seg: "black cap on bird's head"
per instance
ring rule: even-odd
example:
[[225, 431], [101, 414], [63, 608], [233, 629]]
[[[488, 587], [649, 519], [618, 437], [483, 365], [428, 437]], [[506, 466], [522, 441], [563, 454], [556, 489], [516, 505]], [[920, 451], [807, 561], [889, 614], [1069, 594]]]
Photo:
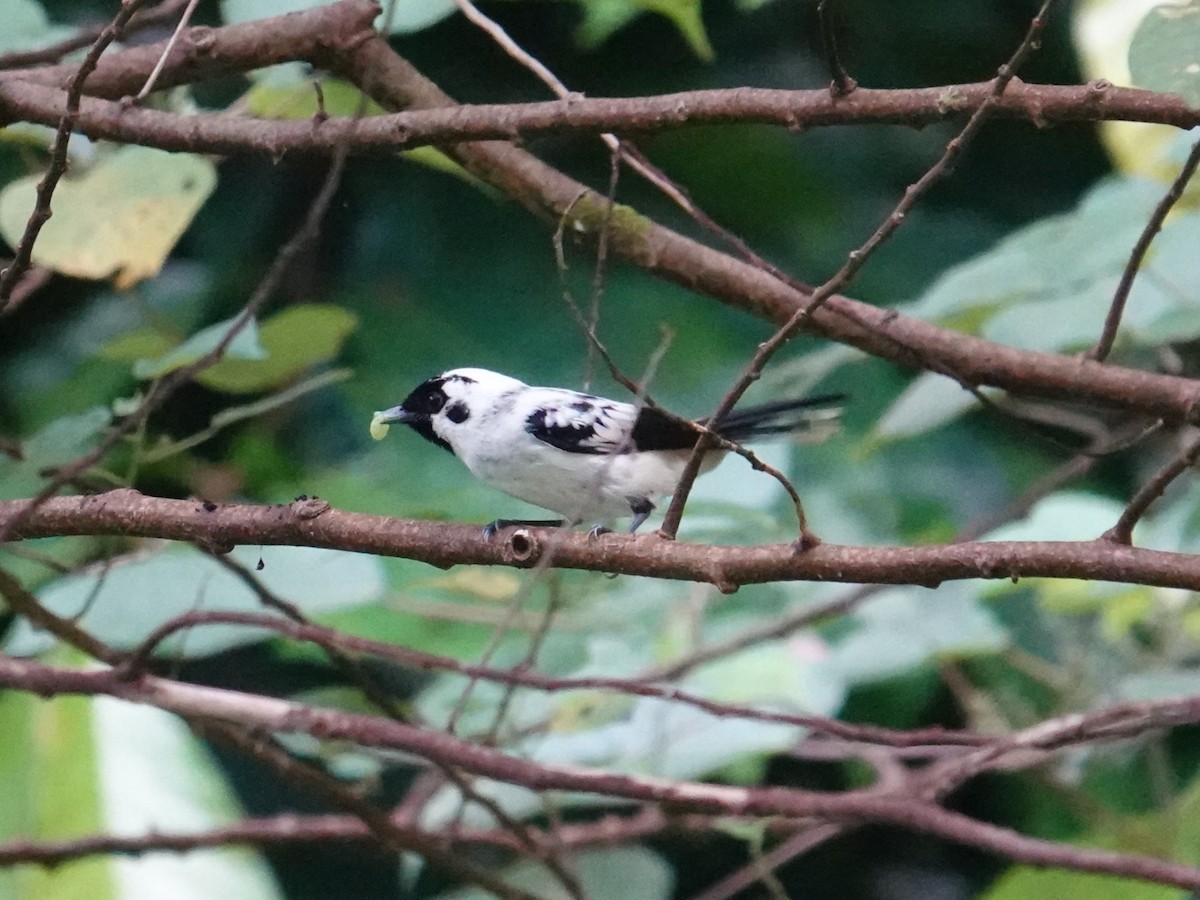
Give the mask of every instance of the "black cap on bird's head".
[[489, 396], [499, 390], [522, 384], [515, 380], [486, 370], [469, 368], [451, 370], [426, 380], [416, 388], [396, 407], [375, 414], [373, 424], [406, 424], [428, 440], [452, 452], [453, 448], [446, 437], [471, 417], [470, 397], [481, 392]]
[[433, 425], [433, 417], [443, 410], [449, 399], [445, 389], [446, 376], [436, 376], [425, 381], [416, 388], [397, 406], [376, 414], [376, 421], [385, 424], [406, 424], [430, 441], [452, 452], [451, 446], [435, 432]]

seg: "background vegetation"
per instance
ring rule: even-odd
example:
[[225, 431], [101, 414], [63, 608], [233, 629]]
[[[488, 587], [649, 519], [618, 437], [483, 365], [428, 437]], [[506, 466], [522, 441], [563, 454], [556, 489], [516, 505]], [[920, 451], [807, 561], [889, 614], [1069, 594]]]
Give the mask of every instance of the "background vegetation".
[[[413, 117], [381, 137], [368, 128], [385, 111], [436, 106], [377, 43], [356, 40], [354, 2], [310, 13], [307, 44], [282, 25], [264, 27], [236, 65], [227, 27], [291, 11], [272, 2], [124, 4], [1, 0], [0, 232], [16, 254], [0, 284], [0, 593], [5, 601], [0, 647], [0, 898], [117, 897], [732, 897], [1171, 897], [1196, 889], [1200, 617], [1194, 463], [1200, 223], [1185, 129], [1197, 124], [1195, 4], [1132, 12], [1133, 4], [931, 3], [663, 1], [487, 4], [485, 28], [452, 2], [404, 2], [384, 15], [393, 51], [458, 102], [478, 106], [485, 133], [451, 120], [431, 139]], [[764, 368], [747, 401], [820, 390], [848, 394], [843, 430], [825, 445], [752, 448], [795, 483], [820, 548], [798, 552], [796, 513], [778, 483], [734, 458], [695, 485], [675, 544], [654, 537], [533, 536], [485, 543], [473, 524], [534, 511], [470, 480], [456, 460], [406, 432], [373, 444], [366, 424], [430, 374], [466, 364], [624, 397], [572, 309], [591, 317], [614, 363], [670, 411], [710, 414], [758, 349], [806, 300], [791, 278], [834, 295]], [[506, 119], [553, 95], [526, 64], [536, 59], [578, 95], [560, 106], [609, 119], [521, 126], [519, 147], [599, 194], [554, 193], [540, 170], [523, 187], [477, 138], [513, 136]], [[791, 95], [735, 95], [705, 119], [692, 92], [649, 119], [582, 99], [769, 87]], [[666, 174], [648, 181], [628, 161], [615, 170], [607, 128]], [[45, 172], [61, 175], [37, 240], [26, 233]], [[123, 33], [94, 74], [72, 87], [83, 56], [111, 40], [115, 21]], [[173, 56], [161, 46], [181, 17], [213, 31], [185, 31]], [[662, 238], [660, 225], [720, 250], [720, 258]], [[860, 86], [837, 102], [835, 56]], [[144, 99], [134, 97], [160, 56], [166, 65]], [[948, 330], [914, 332], [893, 310]], [[1170, 123], [1120, 132], [1110, 120]]]

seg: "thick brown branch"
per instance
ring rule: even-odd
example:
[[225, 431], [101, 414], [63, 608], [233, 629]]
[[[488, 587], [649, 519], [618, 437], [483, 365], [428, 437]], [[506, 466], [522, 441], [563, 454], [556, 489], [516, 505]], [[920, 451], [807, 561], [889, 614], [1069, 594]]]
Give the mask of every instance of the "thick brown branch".
[[[1025, 393], [1110, 404], [1174, 422], [1196, 416], [1200, 382], [1136, 371], [1048, 353], [1017, 350], [836, 295], [808, 321], [807, 329], [902, 365], [954, 372], [964, 384], [987, 384]], [[657, 275], [777, 323], [786, 323], [811, 298], [770, 273], [682, 236], [624, 208], [611, 217], [610, 253]], [[570, 233], [595, 238], [605, 222], [605, 198], [514, 145], [496, 141], [459, 144], [446, 149], [470, 171], [555, 225], [563, 222]], [[356, 43], [352, 53], [340, 59], [341, 73], [353, 79], [383, 105], [393, 108], [431, 109], [453, 105], [453, 101], [400, 57], [379, 37]]]
[[[181, 540], [219, 549], [245, 544], [313, 546], [408, 558], [443, 567], [461, 564], [488, 564], [532, 568], [552, 546], [550, 566], [711, 583], [728, 592], [743, 584], [796, 580], [925, 585], [966, 578], [1007, 579], [1042, 577], [1089, 579], [1200, 590], [1200, 556], [1122, 546], [1106, 541], [1070, 542], [973, 542], [913, 547], [872, 547], [826, 544], [799, 553], [794, 544], [735, 547], [667, 542], [650, 536], [606, 535], [597, 540], [583, 533], [562, 534], [542, 529], [507, 530], [486, 541], [477, 526], [400, 519], [336, 511], [321, 501], [302, 501], [286, 506], [222, 505], [144, 496], [128, 488], [99, 495], [50, 499], [24, 517], [13, 538], [108, 534]], [[28, 506], [28, 501], [0, 501], [0, 531]]]
[[[198, 26], [184, 30], [168, 56], [157, 86], [159, 90], [189, 84], [285, 62], [305, 60], [320, 64], [331, 53], [347, 47], [365, 35], [374, 35], [372, 25], [380, 7], [364, 0], [347, 0], [301, 12], [217, 28]], [[117, 100], [138, 93], [167, 48], [166, 40], [105, 55], [88, 78], [87, 95]], [[68, 63], [55, 66], [11, 70], [0, 74], [0, 78], [25, 80], [65, 88], [78, 66]]]
[[[416, 110], [375, 117], [357, 125], [345, 118], [329, 118], [320, 122], [264, 120], [220, 114], [185, 116], [95, 98], [84, 102], [77, 129], [90, 137], [143, 144], [169, 150], [217, 153], [331, 153], [343, 143], [356, 152], [390, 152], [417, 146], [489, 139], [513, 140], [560, 132], [612, 132], [628, 134], [720, 123], [761, 123], [796, 128], [860, 124], [900, 124], [914, 127], [966, 118], [986, 102], [988, 83], [901, 90], [858, 89], [848, 97], [834, 100], [827, 91], [737, 88], [629, 98], [596, 98], [514, 104], [466, 105], [434, 110]], [[1103, 120], [1155, 122], [1189, 129], [1200, 123], [1200, 110], [1191, 109], [1179, 97], [1129, 88], [1106, 88], [1104, 104], [1095, 103], [1096, 91], [1091, 85], [1039, 85], [1015, 82], [990, 111], [995, 117], [1021, 119], [1040, 124]], [[0, 118], [54, 124], [64, 112], [64, 92], [52, 86], [50, 75], [35, 71], [0, 79]], [[256, 61], [233, 55], [222, 58], [229, 67]], [[112, 79], [124, 87], [128, 78]]]

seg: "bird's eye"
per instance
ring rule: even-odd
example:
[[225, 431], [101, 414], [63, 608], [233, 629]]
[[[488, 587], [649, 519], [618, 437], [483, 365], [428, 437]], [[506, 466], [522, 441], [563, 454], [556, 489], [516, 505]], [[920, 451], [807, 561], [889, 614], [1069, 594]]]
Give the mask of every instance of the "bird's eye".
[[418, 387], [401, 404], [406, 411], [413, 414], [426, 417], [431, 417], [441, 411], [448, 399], [443, 387], [443, 379], [431, 379]]
[[452, 422], [459, 424], [466, 421], [469, 417], [469, 411], [466, 405], [461, 402], [455, 402], [446, 408], [446, 417]]

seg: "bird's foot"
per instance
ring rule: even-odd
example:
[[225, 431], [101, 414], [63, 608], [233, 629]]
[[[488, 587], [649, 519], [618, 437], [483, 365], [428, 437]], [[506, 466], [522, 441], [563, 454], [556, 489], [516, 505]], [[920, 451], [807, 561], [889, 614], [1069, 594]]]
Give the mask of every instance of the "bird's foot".
[[607, 527], [601, 524], [596, 524], [591, 527], [588, 532], [589, 539], [593, 540], [601, 536], [601, 535], [613, 533], [613, 529]]
[[647, 497], [629, 497], [630, 508], [634, 516], [627, 533], [633, 534], [646, 521], [654, 510], [655, 506]]

